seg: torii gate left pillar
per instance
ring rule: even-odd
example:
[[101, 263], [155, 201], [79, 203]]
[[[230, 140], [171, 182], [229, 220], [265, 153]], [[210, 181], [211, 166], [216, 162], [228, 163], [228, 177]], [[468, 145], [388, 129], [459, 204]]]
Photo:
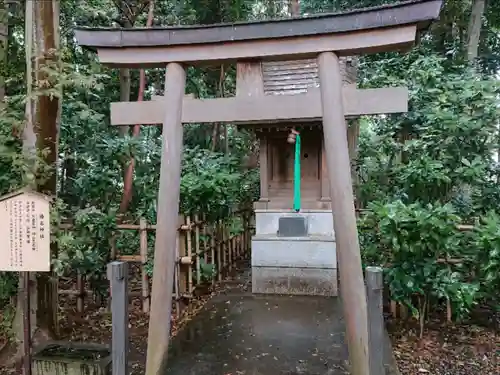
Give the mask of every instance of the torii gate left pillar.
[[[382, 102], [375, 100], [383, 91], [355, 90], [349, 93], [343, 90], [338, 56], [405, 49], [414, 45], [417, 30], [429, 25], [430, 21], [438, 17], [443, 0], [419, 0], [410, 2], [340, 14], [340, 13], [300, 19], [235, 24], [202, 27], [131, 30], [103, 29], [80, 29], [75, 33], [79, 44], [96, 49], [102, 63], [124, 67], [167, 67], [164, 101], [121, 103], [112, 104], [112, 123], [116, 125], [147, 124], [163, 124], [162, 151], [155, 248], [155, 258], [146, 375], [165, 375], [169, 338], [171, 309], [177, 228], [182, 145], [182, 123], [198, 122], [224, 122], [241, 123], [259, 121], [322, 119], [326, 152], [328, 175], [332, 176], [330, 186], [336, 238], [341, 288], [352, 375], [369, 375], [368, 336], [366, 300], [354, 208], [345, 120], [347, 114], [363, 114], [362, 108], [369, 108], [372, 113], [384, 113], [384, 107], [400, 100], [401, 90], [384, 89], [387, 97]], [[297, 59], [318, 58], [320, 85], [319, 94], [315, 89], [299, 95], [261, 98], [231, 98], [204, 100], [184, 98], [186, 73], [184, 67], [188, 65], [228, 62], [249, 59]], [[350, 101], [343, 100], [350, 96]]]
[[[153, 286], [148, 339], [147, 366], [146, 374], [160, 374], [166, 366], [170, 329], [170, 317], [172, 313], [172, 303], [167, 302], [172, 300], [172, 295], [176, 258], [175, 248], [177, 244], [178, 228], [178, 211], [180, 196], [181, 164], [183, 140], [182, 115], [182, 104], [185, 90], [186, 74], [184, 67], [178, 63], [168, 63], [166, 70], [164, 103], [166, 107], [164, 112], [159, 190], [157, 205], [157, 217], [155, 245]], [[163, 272], [166, 264], [167, 272]], [[171, 249], [165, 252], [165, 248]], [[169, 319], [165, 320], [166, 315]]]

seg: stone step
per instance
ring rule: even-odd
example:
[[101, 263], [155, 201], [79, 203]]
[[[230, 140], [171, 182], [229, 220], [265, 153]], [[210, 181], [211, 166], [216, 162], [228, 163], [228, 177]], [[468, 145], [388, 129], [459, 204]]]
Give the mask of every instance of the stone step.
[[329, 236], [288, 237], [279, 237], [275, 235], [261, 235], [252, 237], [252, 247], [251, 262], [252, 266], [275, 267], [323, 268], [332, 269], [337, 268], [336, 249], [334, 238]]
[[334, 296], [338, 296], [337, 269], [294, 268], [282, 267], [252, 267], [252, 284], [251, 282], [252, 293], [259, 294], [305, 295]]

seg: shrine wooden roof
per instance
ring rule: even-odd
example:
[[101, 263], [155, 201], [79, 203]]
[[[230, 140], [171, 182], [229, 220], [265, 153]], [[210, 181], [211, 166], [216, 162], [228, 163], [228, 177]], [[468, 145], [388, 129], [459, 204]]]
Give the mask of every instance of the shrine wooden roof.
[[204, 44], [284, 38], [346, 33], [357, 31], [409, 25], [416, 25], [418, 29], [424, 29], [434, 20], [438, 18], [443, 0], [412, 0], [395, 4], [373, 7], [338, 13], [331, 13], [288, 19], [206, 25], [142, 28], [94, 28], [80, 27], [76, 28], [75, 34], [79, 45], [93, 49], [114, 48], [179, 46], [190, 44]]

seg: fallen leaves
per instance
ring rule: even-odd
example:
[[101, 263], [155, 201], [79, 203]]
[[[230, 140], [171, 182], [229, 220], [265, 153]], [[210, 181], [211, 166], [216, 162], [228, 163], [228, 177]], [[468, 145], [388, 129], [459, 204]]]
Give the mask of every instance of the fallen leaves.
[[424, 374], [433, 375], [500, 375], [500, 336], [494, 332], [493, 328], [477, 326], [473, 324], [465, 325], [444, 324], [438, 321], [430, 322], [426, 327], [426, 331], [423, 338], [419, 340], [417, 336], [418, 328], [415, 323], [403, 323], [399, 321], [394, 321], [389, 324], [389, 329], [393, 344], [394, 353], [402, 375]]

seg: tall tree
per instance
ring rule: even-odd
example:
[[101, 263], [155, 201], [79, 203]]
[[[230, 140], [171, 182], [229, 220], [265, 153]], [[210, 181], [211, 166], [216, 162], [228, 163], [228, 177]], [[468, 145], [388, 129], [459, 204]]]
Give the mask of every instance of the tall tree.
[[[135, 160], [134, 156], [132, 156], [126, 168], [124, 176], [124, 190], [122, 200], [119, 207], [119, 211], [121, 214], [125, 214], [129, 205], [130, 201], [132, 197], [134, 167], [135, 165]], [[140, 74], [139, 89], [137, 101], [144, 101], [144, 94], [146, 83], [146, 75], [144, 69], [140, 69]], [[151, 27], [153, 23], [154, 13], [154, 0], [149, 0], [149, 6], [148, 17], [146, 27]], [[140, 124], [136, 124], [133, 128], [133, 136], [138, 138], [140, 131]], [[129, 81], [128, 93], [130, 93], [130, 83]]]
[[468, 28], [467, 51], [467, 57], [470, 62], [474, 61], [477, 57], [478, 53], [480, 38], [482, 22], [485, 10], [485, 0], [474, 0], [472, 7], [470, 19]]
[[[27, 158], [30, 162], [32, 176], [28, 176], [28, 180], [38, 191], [53, 197], [57, 196], [58, 126], [59, 128], [61, 87], [58, 81], [60, 64], [59, 47], [59, 2], [55, 0], [48, 1], [26, 1], [26, 24], [27, 84], [28, 97], [26, 107], [26, 119], [24, 133], [24, 146]], [[57, 286], [50, 274], [40, 273], [37, 278], [37, 327], [50, 337], [57, 336]], [[51, 248], [53, 255], [57, 254], [56, 244], [52, 243]]]
[[[25, 119], [22, 136], [24, 168], [23, 183], [40, 192], [56, 198], [57, 194], [58, 127], [60, 112], [61, 85], [59, 81], [60, 75], [59, 36], [59, 0], [38, 1], [28, 0], [25, 3], [25, 33], [26, 91]], [[57, 317], [57, 279], [52, 273], [39, 273], [30, 277], [31, 291], [29, 298], [31, 302], [32, 330], [35, 334], [34, 341], [43, 340], [56, 337], [58, 332]], [[22, 340], [23, 334], [21, 298], [18, 298], [18, 306], [14, 321], [17, 338]], [[22, 354], [22, 344], [8, 352], [8, 362], [17, 362]], [[51, 255], [57, 255], [57, 243], [51, 243]]]
[[[113, 0], [114, 3], [118, 12], [118, 16], [115, 20], [119, 25], [121, 27], [126, 28], [130, 28], [134, 26], [137, 19], [142, 13], [149, 2], [148, 0]], [[120, 101], [130, 101], [131, 93], [131, 72], [129, 68], [120, 68], [119, 72], [120, 84]], [[119, 128], [120, 134], [124, 136], [129, 133], [129, 128], [124, 126]]]
[[3, 103], [5, 96], [5, 69], [7, 53], [8, 31], [8, 13], [7, 6], [4, 0], [0, 1], [0, 65], [1, 69], [0, 74], [0, 103]]

